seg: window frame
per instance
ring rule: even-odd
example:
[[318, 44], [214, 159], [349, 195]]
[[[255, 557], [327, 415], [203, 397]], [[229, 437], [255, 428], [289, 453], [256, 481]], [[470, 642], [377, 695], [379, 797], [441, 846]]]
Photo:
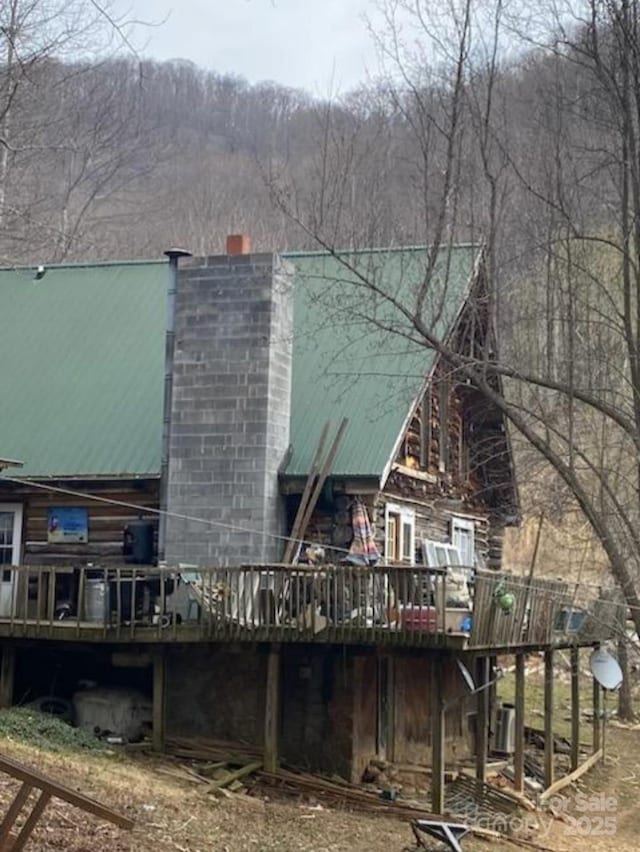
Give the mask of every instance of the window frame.
[[[21, 560], [22, 546], [23, 510], [23, 505], [19, 503], [0, 503], [0, 512], [13, 512], [12, 550], [11, 561], [8, 566], [15, 566], [19, 565]], [[7, 566], [1, 566], [6, 570]]]
[[[395, 503], [385, 503], [385, 559], [386, 563], [415, 566], [415, 510]], [[393, 543], [393, 559], [391, 554], [390, 539], [390, 528], [391, 524], [395, 530], [395, 537]], [[409, 529], [406, 537], [405, 527]]]
[[472, 563], [463, 567], [475, 568], [476, 558], [475, 524], [473, 520], [467, 517], [454, 515], [451, 519], [451, 531], [450, 533], [451, 543], [458, 551], [462, 559], [462, 549], [456, 541], [456, 530], [467, 532], [470, 534], [470, 538], [472, 555]]

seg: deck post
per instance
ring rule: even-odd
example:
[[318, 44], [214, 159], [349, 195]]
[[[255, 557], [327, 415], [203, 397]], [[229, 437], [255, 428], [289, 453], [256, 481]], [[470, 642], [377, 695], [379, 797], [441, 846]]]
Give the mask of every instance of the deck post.
[[554, 664], [554, 655], [553, 650], [549, 649], [544, 652], [544, 736], [545, 740], [544, 751], [545, 787], [546, 789], [554, 783], [554, 744], [553, 721], [553, 686]]
[[524, 728], [525, 694], [525, 656], [522, 652], [515, 655], [515, 742], [514, 765], [514, 785], [516, 791], [522, 793], [524, 789], [524, 747], [525, 743]]
[[494, 674], [497, 670], [498, 666], [498, 659], [496, 655], [491, 655], [489, 658], [488, 681], [489, 685], [487, 688], [488, 698], [488, 742], [487, 755], [492, 750], [495, 744], [494, 740], [497, 715], [497, 681]]
[[487, 757], [488, 749], [488, 734], [489, 720], [488, 716], [489, 692], [487, 685], [489, 681], [489, 657], [481, 657], [477, 659], [476, 670], [476, 687], [478, 691], [476, 697], [477, 706], [476, 727], [476, 778], [484, 782], [486, 778]]
[[264, 769], [269, 772], [276, 772], [278, 767], [279, 755], [280, 703], [281, 680], [280, 676], [281, 670], [281, 648], [279, 643], [272, 643], [269, 650], [267, 665], [264, 728]]
[[593, 677], [593, 754], [600, 750], [601, 744], [601, 718], [602, 714], [601, 705], [601, 687], [597, 680]]
[[12, 706], [13, 701], [15, 670], [15, 646], [11, 643], [5, 642], [2, 646], [2, 651], [0, 663], [0, 708], [7, 708]]
[[443, 691], [444, 670], [442, 654], [437, 654], [434, 659], [434, 663], [432, 667], [431, 686], [431, 728], [432, 750], [432, 804], [431, 808], [433, 813], [439, 815], [444, 813], [445, 773], [445, 707]]
[[578, 767], [579, 763], [580, 743], [580, 706], [579, 683], [579, 661], [580, 659], [578, 647], [572, 647], [570, 652], [571, 668], [571, 771], [575, 771]]
[[165, 746], [166, 722], [166, 664], [165, 647], [160, 647], [153, 652], [153, 682], [152, 733], [153, 749], [159, 752], [163, 751]]

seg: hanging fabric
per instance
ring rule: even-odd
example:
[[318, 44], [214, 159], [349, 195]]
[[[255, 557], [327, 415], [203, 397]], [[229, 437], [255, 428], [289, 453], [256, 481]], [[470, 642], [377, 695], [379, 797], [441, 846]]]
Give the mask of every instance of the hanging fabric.
[[353, 539], [346, 560], [354, 564], [361, 565], [375, 565], [380, 559], [380, 554], [375, 543], [374, 533], [365, 504], [359, 496], [353, 499], [351, 510], [351, 521], [353, 532]]

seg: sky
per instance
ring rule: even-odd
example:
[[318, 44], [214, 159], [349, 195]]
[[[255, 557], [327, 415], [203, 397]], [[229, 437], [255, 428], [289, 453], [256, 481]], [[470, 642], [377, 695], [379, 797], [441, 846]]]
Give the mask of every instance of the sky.
[[366, 79], [367, 70], [374, 74], [377, 68], [376, 52], [364, 18], [365, 12], [375, 16], [374, 0], [116, 0], [112, 5], [118, 13], [153, 24], [149, 27], [137, 27], [131, 38], [143, 56], [160, 60], [187, 59], [204, 68], [243, 76], [251, 82], [270, 80], [288, 86], [304, 89], [317, 96], [344, 93]]

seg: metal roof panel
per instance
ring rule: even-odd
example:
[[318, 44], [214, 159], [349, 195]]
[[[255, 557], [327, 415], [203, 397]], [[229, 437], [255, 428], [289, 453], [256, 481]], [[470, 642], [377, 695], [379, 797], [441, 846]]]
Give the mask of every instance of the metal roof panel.
[[38, 280], [33, 270], [21, 269], [0, 271], [0, 376], [5, 414], [0, 420], [0, 445], [3, 454], [25, 461], [19, 476], [120, 476], [157, 475], [160, 469], [166, 306], [168, 266], [166, 262], [51, 265]]
[[450, 330], [464, 301], [479, 253], [479, 246], [465, 245], [439, 249], [432, 274], [428, 274], [429, 247], [346, 252], [337, 257], [326, 253], [292, 254], [287, 256], [296, 268], [295, 285], [291, 438], [293, 452], [283, 475], [294, 477], [308, 474], [323, 424], [329, 419], [336, 427], [343, 417], [349, 417], [349, 425], [332, 468], [332, 475], [381, 477], [411, 408], [419, 394], [434, 363], [434, 352], [422, 343], [401, 308], [414, 305], [424, 285], [423, 319], [440, 339]]

